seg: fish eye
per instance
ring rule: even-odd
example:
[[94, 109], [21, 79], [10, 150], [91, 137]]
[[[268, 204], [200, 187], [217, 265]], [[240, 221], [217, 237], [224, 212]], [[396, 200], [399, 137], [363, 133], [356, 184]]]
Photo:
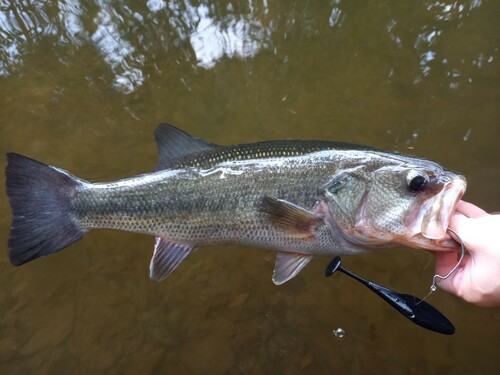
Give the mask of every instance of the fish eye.
[[421, 174], [411, 173], [410, 173], [407, 178], [408, 184], [409, 189], [416, 191], [421, 190], [427, 185], [428, 181], [428, 180], [427, 176]]

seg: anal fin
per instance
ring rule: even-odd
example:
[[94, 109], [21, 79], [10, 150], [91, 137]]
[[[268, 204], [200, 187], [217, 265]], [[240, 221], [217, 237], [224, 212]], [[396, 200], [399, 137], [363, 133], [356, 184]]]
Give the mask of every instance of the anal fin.
[[291, 279], [297, 275], [309, 262], [313, 256], [309, 255], [296, 253], [278, 252], [276, 256], [276, 260], [273, 275], [273, 281], [275, 285], [280, 285]]
[[150, 278], [156, 281], [160, 281], [164, 279], [175, 270], [175, 269], [189, 254], [195, 250], [195, 247], [191, 245], [179, 244], [162, 237], [156, 237], [154, 252], [150, 265]]

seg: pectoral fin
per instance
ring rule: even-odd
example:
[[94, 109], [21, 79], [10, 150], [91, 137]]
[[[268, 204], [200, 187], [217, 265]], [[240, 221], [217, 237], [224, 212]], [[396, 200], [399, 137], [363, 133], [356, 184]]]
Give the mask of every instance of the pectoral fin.
[[262, 199], [260, 208], [261, 212], [265, 213], [270, 221], [276, 226], [298, 238], [306, 238], [314, 236], [318, 226], [324, 224], [323, 220], [309, 211], [290, 202], [272, 197], [267, 196]]
[[150, 278], [156, 281], [160, 281], [167, 277], [189, 254], [195, 250], [194, 246], [175, 243], [161, 237], [156, 237], [154, 253], [150, 265]]
[[309, 262], [312, 258], [312, 255], [308, 255], [296, 253], [277, 252], [275, 266], [272, 279], [275, 285], [280, 285], [291, 279], [297, 275]]

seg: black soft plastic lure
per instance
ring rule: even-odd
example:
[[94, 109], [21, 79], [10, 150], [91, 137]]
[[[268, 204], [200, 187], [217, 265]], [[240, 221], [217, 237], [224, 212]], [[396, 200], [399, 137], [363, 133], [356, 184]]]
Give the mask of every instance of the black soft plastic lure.
[[398, 311], [406, 317], [412, 322], [426, 329], [443, 334], [450, 335], [454, 334], [455, 328], [451, 322], [438, 310], [428, 303], [414, 296], [407, 294], [402, 294], [367, 280], [355, 274], [341, 266], [341, 260], [338, 255], [330, 262], [325, 271], [325, 276], [328, 277], [337, 271], [339, 271], [353, 278], [363, 284], [382, 298]]

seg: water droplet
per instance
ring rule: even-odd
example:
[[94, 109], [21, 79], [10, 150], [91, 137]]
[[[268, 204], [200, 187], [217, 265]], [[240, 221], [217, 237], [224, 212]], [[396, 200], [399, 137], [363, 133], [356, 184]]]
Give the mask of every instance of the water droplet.
[[463, 139], [464, 141], [468, 141], [471, 131], [471, 128], [469, 128], [466, 133], [463, 137]]
[[339, 328], [333, 330], [333, 332], [336, 337], [343, 338], [345, 335], [345, 330], [339, 327]]

